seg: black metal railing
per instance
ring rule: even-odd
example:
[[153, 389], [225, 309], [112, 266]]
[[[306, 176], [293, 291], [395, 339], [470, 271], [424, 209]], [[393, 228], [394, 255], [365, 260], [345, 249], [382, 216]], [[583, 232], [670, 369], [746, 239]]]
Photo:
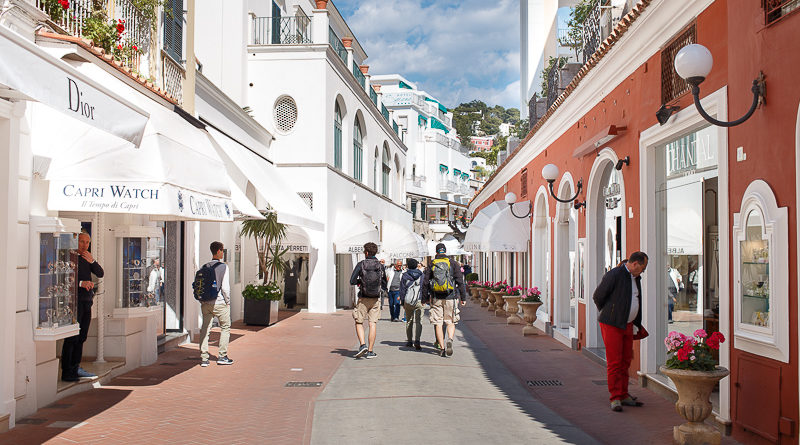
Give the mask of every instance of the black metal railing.
[[361, 86], [362, 88], [366, 88], [366, 78], [365, 76], [358, 65], [359, 64], [353, 63], [352, 71], [355, 78]]
[[369, 94], [370, 98], [377, 108], [378, 101], [378, 97], [377, 94], [371, 86], [369, 89]]
[[335, 33], [332, 28], [329, 28], [329, 42], [331, 46], [345, 64], [347, 64], [347, 51], [342, 42]]
[[561, 75], [561, 69], [559, 61], [556, 61], [553, 65], [551, 69], [547, 73], [547, 95], [546, 95], [548, 108], [555, 102], [561, 91], [559, 90]]
[[257, 45], [284, 44], [308, 44], [312, 43], [311, 35], [310, 18], [303, 16], [295, 16], [293, 17], [257, 17], [253, 18], [253, 44]]
[[602, 40], [601, 25], [602, 8], [599, 1], [592, 9], [583, 24], [583, 61], [587, 62], [598, 49]]
[[763, 5], [765, 16], [765, 23], [768, 25], [777, 21], [791, 12], [800, 8], [800, 0], [764, 0]]

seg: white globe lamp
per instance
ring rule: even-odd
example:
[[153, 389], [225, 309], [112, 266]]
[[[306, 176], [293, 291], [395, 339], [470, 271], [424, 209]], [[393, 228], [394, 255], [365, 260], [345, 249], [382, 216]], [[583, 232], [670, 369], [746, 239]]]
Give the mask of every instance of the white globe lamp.
[[713, 66], [713, 57], [711, 53], [705, 46], [698, 44], [690, 44], [683, 47], [676, 55], [674, 61], [674, 66], [677, 74], [691, 84], [699, 84], [708, 76]]
[[555, 181], [559, 175], [559, 170], [557, 166], [553, 164], [547, 164], [542, 170], [542, 176], [546, 181], [551, 183]]
[[516, 202], [517, 198], [515, 193], [513, 192], [509, 192], [505, 195], [504, 199], [507, 204], [512, 205]]

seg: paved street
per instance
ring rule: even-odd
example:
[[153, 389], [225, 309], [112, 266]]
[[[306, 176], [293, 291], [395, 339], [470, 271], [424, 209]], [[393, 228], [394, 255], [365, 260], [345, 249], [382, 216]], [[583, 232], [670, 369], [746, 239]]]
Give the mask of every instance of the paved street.
[[[463, 312], [453, 357], [445, 359], [434, 354], [431, 327], [424, 319], [423, 350], [419, 352], [404, 347], [404, 324], [380, 320], [376, 360], [350, 359], [355, 343], [350, 312], [344, 311], [328, 315], [282, 312], [282, 321], [269, 328], [234, 325], [230, 354], [236, 362], [232, 367], [199, 367], [196, 345], [187, 345], [160, 355], [157, 363], [115, 378], [108, 385], [59, 400], [19, 423], [11, 432], [0, 435], [0, 444], [132, 443], [331, 444], [371, 443], [392, 444], [420, 440], [432, 443], [585, 443], [670, 443], [672, 425], [680, 422], [671, 403], [648, 391], [631, 387], [647, 405], [643, 408], [629, 408], [621, 414], [608, 411], [606, 388], [596, 383], [605, 381], [603, 368], [545, 336], [521, 337], [520, 326], [505, 326], [505, 320], [471, 304]], [[529, 387], [526, 380], [558, 379], [560, 386]], [[287, 382], [322, 382], [322, 387], [287, 387]]]

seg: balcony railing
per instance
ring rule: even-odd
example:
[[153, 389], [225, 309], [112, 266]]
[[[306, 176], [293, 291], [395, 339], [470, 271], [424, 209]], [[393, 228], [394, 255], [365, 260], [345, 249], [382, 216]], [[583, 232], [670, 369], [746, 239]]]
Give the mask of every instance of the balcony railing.
[[347, 51], [342, 42], [335, 33], [333, 29], [329, 27], [329, 42], [334, 51], [335, 51], [343, 62], [347, 65]]
[[451, 180], [447, 180], [446, 189], [450, 192], [457, 193], [458, 191], [458, 185], [455, 181]]
[[253, 32], [252, 41], [254, 45], [283, 44], [308, 44], [312, 43], [310, 28], [310, 18], [302, 16], [278, 17], [253, 17]]
[[765, 23], [770, 24], [785, 16], [796, 9], [800, 8], [800, 0], [767, 0], [762, 2], [765, 15]]
[[378, 102], [378, 98], [377, 94], [371, 86], [369, 89], [369, 94], [370, 98], [375, 106], [377, 107]]
[[366, 78], [365, 76], [360, 69], [360, 67], [355, 63], [353, 63], [352, 71], [355, 78], [361, 86], [362, 88], [366, 88]]
[[394, 132], [399, 136], [399, 128], [395, 121], [392, 121], [392, 127]]
[[162, 51], [162, 77], [163, 87], [167, 94], [171, 96], [180, 104], [182, 104], [182, 89], [183, 81], [185, 78], [185, 68], [171, 58], [166, 52]]
[[422, 187], [422, 185], [426, 180], [425, 176], [412, 175], [410, 179], [414, 186], [420, 188], [418, 187]]
[[388, 109], [382, 104], [381, 105], [381, 113], [384, 117], [388, 124], [389, 120], [390, 122], [390, 117]]

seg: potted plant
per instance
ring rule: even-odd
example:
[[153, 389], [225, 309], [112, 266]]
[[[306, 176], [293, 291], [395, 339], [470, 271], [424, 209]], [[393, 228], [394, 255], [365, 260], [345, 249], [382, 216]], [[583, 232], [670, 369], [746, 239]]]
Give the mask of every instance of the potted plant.
[[[280, 285], [276, 282], [282, 274], [285, 267], [283, 257], [289, 249], [282, 248], [280, 243], [286, 233], [286, 226], [277, 221], [277, 214], [273, 212], [266, 212], [264, 220], [247, 220], [242, 223], [241, 236], [252, 237], [255, 241], [259, 265], [259, 278], [263, 279], [260, 285], [248, 285], [242, 293], [245, 299], [244, 312], [244, 320], [246, 324], [265, 324], [262, 320], [268, 320], [267, 325], [274, 324], [277, 320], [278, 303], [281, 298]], [[249, 286], [253, 286], [248, 294], [254, 299], [245, 295]]]
[[665, 339], [665, 344], [670, 356], [665, 365], [660, 367], [660, 371], [674, 382], [678, 393], [678, 400], [675, 405], [677, 411], [687, 422], [673, 428], [673, 438], [675, 444], [720, 443], [721, 433], [703, 422], [711, 414], [712, 405], [708, 398], [718, 381], [729, 375], [729, 371], [723, 367], [717, 366], [711, 351], [716, 351], [725, 340], [723, 334], [716, 332], [709, 335], [702, 329], [697, 329], [692, 337], [673, 331]]
[[491, 284], [488, 300], [489, 304], [487, 311], [496, 311], [498, 303], [502, 304], [502, 298], [499, 302], [497, 297], [501, 295], [504, 288], [507, 284], [505, 281], [498, 281]]
[[483, 281], [479, 290], [480, 299], [481, 299], [480, 307], [485, 307], [489, 306], [488, 300], [490, 296], [491, 287], [492, 283], [488, 281]]
[[504, 299], [507, 305], [507, 309], [506, 311], [508, 315], [507, 320], [507, 324], [519, 324], [523, 321], [518, 315], [519, 308], [517, 302], [521, 299], [522, 287], [520, 286], [508, 286], [505, 291]]
[[525, 319], [526, 324], [522, 331], [522, 335], [537, 335], [537, 332], [533, 325], [537, 318], [537, 313], [538, 309], [542, 304], [541, 297], [541, 291], [536, 287], [528, 289], [524, 292], [524, 297], [518, 303], [522, 308], [524, 321]]
[[244, 300], [244, 323], [250, 325], [257, 325], [268, 326], [278, 321], [278, 303], [282, 295], [279, 285], [273, 281], [267, 284], [251, 283], [246, 285], [242, 293]]

